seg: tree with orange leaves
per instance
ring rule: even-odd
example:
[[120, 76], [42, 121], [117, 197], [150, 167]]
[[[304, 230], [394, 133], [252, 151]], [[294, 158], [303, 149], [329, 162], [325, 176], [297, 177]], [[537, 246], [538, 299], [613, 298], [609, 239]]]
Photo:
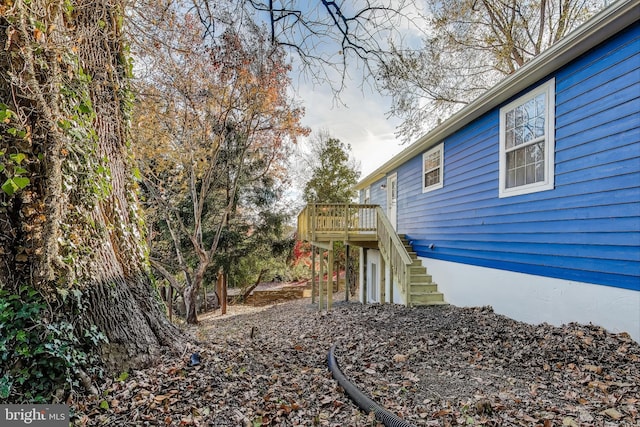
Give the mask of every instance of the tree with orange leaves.
[[224, 274], [215, 258], [232, 230], [239, 214], [247, 215], [252, 207], [246, 195], [248, 189], [258, 190], [268, 183], [286, 181], [285, 163], [291, 143], [308, 132], [300, 123], [303, 112], [292, 100], [288, 93], [289, 81], [287, 74], [289, 68], [281, 49], [268, 43], [259, 27], [247, 26], [241, 34], [228, 27], [214, 46], [204, 43], [197, 21], [189, 14], [173, 18], [181, 30], [173, 33], [171, 45], [160, 46], [149, 59], [155, 64], [142, 84], [143, 88], [135, 117], [135, 148], [150, 226], [155, 227], [150, 235], [152, 267], [182, 292], [186, 307], [187, 323], [196, 323], [196, 296], [208, 272], [216, 266], [218, 275]]

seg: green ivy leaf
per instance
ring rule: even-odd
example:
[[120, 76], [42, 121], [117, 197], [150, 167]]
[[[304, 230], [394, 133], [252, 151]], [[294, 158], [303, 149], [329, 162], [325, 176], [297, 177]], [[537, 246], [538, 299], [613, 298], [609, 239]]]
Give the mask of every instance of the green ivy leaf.
[[79, 104], [78, 109], [79, 112], [84, 114], [88, 114], [92, 112], [92, 110], [90, 106], [83, 102], [84, 103]]
[[9, 374], [5, 374], [1, 379], [0, 377], [0, 399], [5, 399], [9, 397], [11, 390], [12, 381], [8, 375]]
[[30, 182], [29, 178], [17, 176], [13, 178], [13, 182], [16, 184], [19, 189], [23, 189], [27, 186], [28, 186]]
[[133, 174], [136, 180], [137, 179], [138, 181], [142, 181], [142, 176], [139, 168], [135, 167], [133, 170]]
[[109, 405], [107, 401], [106, 400], [102, 400], [100, 403], [99, 407], [104, 410], [109, 410]]
[[71, 122], [70, 122], [67, 120], [61, 120], [57, 123], [60, 128], [64, 130], [67, 130], [71, 128]]
[[18, 153], [16, 154], [12, 154], [9, 156], [11, 160], [17, 164], [20, 164], [26, 157], [26, 155], [22, 153]]
[[11, 196], [20, 188], [14, 183], [13, 179], [9, 178], [4, 183], [0, 188], [8, 195]]

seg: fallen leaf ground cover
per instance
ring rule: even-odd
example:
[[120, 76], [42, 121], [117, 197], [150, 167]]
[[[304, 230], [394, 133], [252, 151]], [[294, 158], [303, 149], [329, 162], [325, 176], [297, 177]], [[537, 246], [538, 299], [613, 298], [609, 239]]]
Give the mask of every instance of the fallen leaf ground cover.
[[[76, 425], [116, 425], [283, 426], [377, 426], [375, 420], [352, 403], [328, 372], [326, 358], [330, 345], [337, 345], [335, 354], [342, 372], [366, 394], [390, 411], [417, 426], [485, 425], [490, 426], [640, 426], [640, 346], [625, 334], [612, 334], [594, 325], [569, 324], [562, 327], [525, 324], [496, 314], [489, 308], [461, 308], [453, 306], [407, 307], [338, 302], [330, 312], [319, 312], [308, 298], [229, 316], [204, 316], [199, 328], [191, 330], [200, 342], [197, 347], [185, 349], [183, 356], [164, 356], [156, 366], [110, 380], [101, 386], [101, 397], [77, 397], [72, 404]], [[198, 350], [202, 361], [199, 366], [190, 367], [189, 356]]]

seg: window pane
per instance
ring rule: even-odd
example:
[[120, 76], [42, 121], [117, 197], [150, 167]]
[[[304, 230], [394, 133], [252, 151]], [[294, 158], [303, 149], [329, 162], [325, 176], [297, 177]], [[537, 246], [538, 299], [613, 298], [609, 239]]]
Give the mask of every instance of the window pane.
[[546, 94], [542, 93], [535, 98], [536, 108], [536, 116], [539, 117], [543, 117], [545, 116], [546, 106], [545, 97], [546, 99]]
[[533, 128], [535, 124], [535, 120], [531, 120], [526, 123], [526, 125], [523, 129], [523, 142], [527, 142], [532, 140], [534, 138], [533, 133]]
[[526, 164], [534, 164], [537, 160], [537, 152], [536, 145], [534, 145], [526, 147], [526, 155], [525, 153], [526, 158], [525, 160]]
[[507, 170], [511, 170], [515, 168], [516, 167], [515, 162], [515, 152], [512, 151], [512, 152], [507, 153], [506, 160], [506, 168]]
[[535, 165], [536, 164], [528, 164], [525, 169], [526, 169], [525, 178], [525, 182], [526, 184], [530, 184], [536, 182]]
[[525, 150], [526, 148], [522, 149], [520, 149], [515, 151], [516, 155], [515, 164], [516, 167], [523, 166], [525, 163]]
[[425, 170], [428, 171], [439, 166], [440, 162], [440, 151], [436, 151], [436, 152], [429, 155], [425, 158]]
[[524, 107], [520, 106], [515, 109], [515, 126], [518, 127], [522, 125], [523, 121], [523, 108]]
[[506, 129], [511, 129], [513, 128], [515, 124], [514, 117], [514, 110], [511, 110], [506, 113]]
[[506, 188], [511, 188], [515, 186], [515, 170], [509, 170], [508, 172], [507, 170]]
[[440, 174], [440, 170], [439, 168], [425, 174], [425, 187], [428, 187], [439, 183]]
[[534, 132], [536, 138], [541, 137], [545, 135], [545, 121], [544, 117], [539, 118], [535, 119]]
[[544, 160], [544, 143], [537, 143], [539, 144], [535, 144], [528, 147], [526, 149], [530, 151], [530, 156], [533, 160], [531, 161], [534, 161], [539, 162]]
[[521, 125], [514, 130], [514, 146], [517, 146], [522, 144], [523, 142], [523, 135], [522, 130], [523, 132], [523, 128]]
[[534, 118], [536, 115], [536, 111], [535, 100], [531, 99], [524, 104], [524, 110], [523, 108], [524, 113], [523, 120], [525, 123], [530, 120]]
[[545, 180], [545, 163], [543, 162], [539, 162], [535, 164], [536, 178], [536, 182], [541, 182]]
[[524, 185], [525, 183], [525, 168], [523, 167], [518, 167], [516, 170], [516, 186]]
[[505, 138], [506, 144], [506, 148], [508, 149], [513, 147], [514, 145], [514, 131], [512, 130], [508, 130], [506, 133], [506, 140]]

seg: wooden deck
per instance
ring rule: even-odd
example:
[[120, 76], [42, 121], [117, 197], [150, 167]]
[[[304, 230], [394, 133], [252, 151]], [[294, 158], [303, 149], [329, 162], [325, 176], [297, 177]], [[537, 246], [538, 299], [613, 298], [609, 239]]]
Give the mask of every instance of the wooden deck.
[[[297, 231], [299, 240], [310, 242], [315, 247], [327, 251], [327, 277], [333, 277], [333, 243], [339, 240], [347, 244], [347, 251], [350, 245], [378, 249], [381, 255], [391, 272], [391, 280], [398, 284], [402, 300], [408, 305], [439, 304], [444, 302], [442, 294], [437, 291], [437, 286], [431, 282], [431, 278], [413, 252], [409, 255], [410, 245], [406, 246], [379, 206], [370, 204], [309, 204], [298, 215]], [[324, 263], [320, 262], [319, 295], [319, 309], [323, 308], [323, 267]], [[329, 285], [327, 289], [327, 298], [326, 307], [331, 310], [333, 286]], [[316, 251], [312, 250], [313, 294], [315, 298], [315, 257]], [[393, 301], [393, 283], [390, 287], [391, 295], [385, 295], [383, 286], [381, 300]], [[366, 290], [366, 279], [362, 285]]]
[[369, 204], [310, 204], [298, 215], [298, 239], [318, 244], [327, 243], [334, 241], [342, 241], [355, 246], [376, 247], [378, 238], [377, 229], [378, 206]]

